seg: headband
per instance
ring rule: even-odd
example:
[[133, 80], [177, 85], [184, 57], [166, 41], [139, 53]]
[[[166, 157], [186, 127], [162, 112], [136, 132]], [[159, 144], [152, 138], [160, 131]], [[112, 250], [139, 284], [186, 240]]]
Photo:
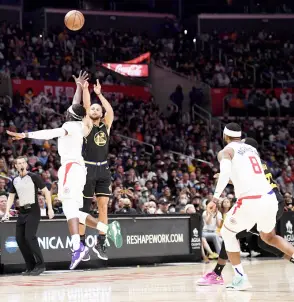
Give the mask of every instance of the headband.
[[237, 131], [229, 130], [229, 129], [225, 127], [224, 131], [223, 133], [228, 136], [231, 137], [238, 138], [242, 136], [242, 132], [241, 131]]
[[82, 117], [78, 115], [73, 111], [72, 107], [71, 105], [68, 109], [68, 112], [75, 118], [79, 120], [82, 120]]

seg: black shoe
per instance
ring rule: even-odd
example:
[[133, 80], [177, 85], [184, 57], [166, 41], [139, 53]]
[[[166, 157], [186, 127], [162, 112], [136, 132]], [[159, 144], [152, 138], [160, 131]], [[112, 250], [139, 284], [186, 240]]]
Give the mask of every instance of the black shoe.
[[32, 270], [28, 270], [28, 268], [26, 271], [22, 272], [22, 276], [29, 276]]
[[46, 268], [45, 270], [45, 267], [36, 267], [28, 274], [31, 276], [38, 276], [44, 272], [45, 272]]
[[93, 250], [101, 260], [106, 260], [104, 261], [108, 260], [108, 257], [106, 253], [106, 248], [104, 244], [102, 246], [101, 242], [97, 241], [99, 242], [93, 247]]

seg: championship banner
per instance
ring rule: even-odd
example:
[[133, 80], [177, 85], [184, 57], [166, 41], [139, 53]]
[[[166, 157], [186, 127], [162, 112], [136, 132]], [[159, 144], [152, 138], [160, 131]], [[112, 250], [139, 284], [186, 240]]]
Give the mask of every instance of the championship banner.
[[135, 77], [148, 77], [149, 73], [148, 69], [148, 65], [144, 64], [129, 64], [121, 63], [123, 64], [111, 63], [103, 63], [102, 66], [104, 66], [104, 67], [120, 74], [124, 76]]
[[126, 63], [131, 64], [137, 64], [143, 62], [145, 60], [147, 60], [148, 63], [150, 63], [151, 54], [152, 53], [149, 52], [145, 53], [136, 58], [133, 59], [129, 61], [124, 62]]
[[[190, 227], [190, 216], [183, 217], [170, 217], [166, 218], [148, 217], [144, 218], [140, 217], [132, 217], [114, 218], [120, 222], [123, 239], [123, 244], [121, 248], [115, 248], [114, 244], [108, 238], [107, 242], [109, 259], [118, 259], [148, 257], [177, 256], [189, 255], [195, 253], [195, 247], [201, 260], [201, 239], [198, 239], [198, 231], [194, 224], [193, 246], [192, 246], [193, 252], [191, 252]], [[67, 223], [65, 219], [60, 219], [56, 220], [41, 220], [37, 235], [39, 244], [46, 262], [70, 262], [71, 258], [70, 253], [71, 239], [69, 235]], [[0, 224], [1, 250], [1, 264], [22, 264], [24, 262], [15, 238], [15, 231], [16, 221], [11, 221]], [[86, 244], [90, 249], [90, 255], [92, 260], [97, 260], [97, 256], [92, 249], [95, 245], [97, 241], [98, 230], [87, 228]], [[110, 222], [114, 220], [110, 218]]]
[[[69, 82], [48, 81], [32, 80], [28, 80], [12, 79], [12, 88], [14, 93], [19, 92], [23, 96], [26, 94], [28, 89], [32, 89], [34, 94], [37, 95], [43, 92], [46, 94], [51, 93], [57, 97], [64, 93], [69, 98], [73, 98], [75, 91], [76, 87], [75, 83]], [[103, 93], [107, 98], [114, 94], [116, 96], [120, 99], [126, 96], [141, 99], [148, 102], [151, 96], [150, 91], [148, 87], [136, 86], [105, 85], [102, 85], [102, 89]], [[93, 86], [90, 84], [90, 91], [93, 91]]]

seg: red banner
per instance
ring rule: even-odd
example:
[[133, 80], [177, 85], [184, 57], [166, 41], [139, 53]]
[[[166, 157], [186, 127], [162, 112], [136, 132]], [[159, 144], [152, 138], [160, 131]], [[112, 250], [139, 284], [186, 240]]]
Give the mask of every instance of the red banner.
[[124, 76], [135, 77], [148, 77], [149, 72], [148, 71], [148, 65], [144, 64], [129, 64], [121, 63], [123, 64], [113, 63], [104, 63], [101, 65]]
[[[224, 113], [224, 100], [230, 90], [227, 88], [212, 88], [211, 91], [212, 112], [213, 117], [214, 116], [222, 116]], [[281, 93], [282, 89], [283, 88], [275, 88], [274, 90], [277, 97], [279, 97]], [[235, 88], [231, 88], [230, 91], [236, 96], [239, 90], [240, 89]], [[246, 88], [248, 89], [242, 89], [246, 97], [251, 89]], [[269, 93], [273, 90], [271, 89], [261, 89], [266, 92]]]
[[145, 60], [147, 60], [148, 63], [150, 63], [151, 54], [152, 53], [149, 52], [145, 53], [136, 58], [126, 62], [124, 63], [133, 64], [137, 64], [143, 62]]
[[[29, 88], [33, 89], [34, 95], [38, 95], [40, 92], [44, 92], [46, 94], [51, 93], [55, 96], [58, 96], [64, 93], [69, 98], [73, 98], [75, 91], [76, 87], [75, 83], [69, 82], [56, 82], [50, 81], [26, 80], [12, 79], [12, 85], [14, 93], [18, 91], [22, 96], [26, 93]], [[141, 99], [148, 102], [151, 95], [148, 87], [134, 86], [103, 85], [102, 86], [102, 90], [104, 95], [108, 97], [114, 94], [115, 95], [120, 98], [127, 96]], [[90, 91], [93, 89], [91, 84]]]

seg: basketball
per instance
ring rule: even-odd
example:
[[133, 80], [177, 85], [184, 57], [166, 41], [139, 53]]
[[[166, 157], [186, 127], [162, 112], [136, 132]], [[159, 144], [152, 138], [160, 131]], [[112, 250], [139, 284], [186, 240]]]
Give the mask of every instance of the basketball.
[[85, 20], [84, 16], [81, 12], [76, 10], [71, 10], [73, 11], [69, 11], [65, 16], [64, 22], [66, 26], [69, 30], [76, 31], [80, 30], [83, 26], [85, 22]]

